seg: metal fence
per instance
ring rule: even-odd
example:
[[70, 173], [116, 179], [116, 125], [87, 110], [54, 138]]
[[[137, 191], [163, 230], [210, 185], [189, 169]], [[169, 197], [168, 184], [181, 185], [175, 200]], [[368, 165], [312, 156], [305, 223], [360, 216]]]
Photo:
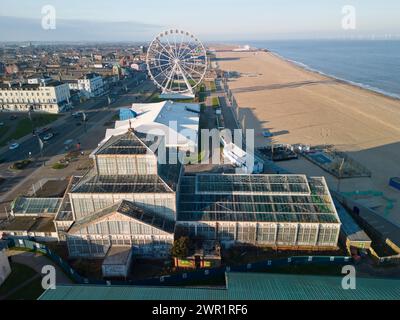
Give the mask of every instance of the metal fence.
[[178, 285], [184, 282], [205, 280], [217, 277], [223, 277], [226, 272], [256, 272], [268, 270], [269, 268], [293, 265], [343, 265], [348, 263], [352, 263], [352, 258], [347, 256], [302, 256], [268, 260], [236, 266], [229, 266], [191, 271], [164, 276], [156, 277], [140, 280], [128, 280], [124, 281], [112, 280], [113, 281], [86, 278], [80, 275], [66, 262], [60, 257], [49, 249], [46, 245], [20, 238], [8, 238], [9, 247], [17, 247], [40, 252], [46, 255], [56, 264], [61, 267], [64, 272], [73, 280], [79, 284], [106, 285], [141, 285], [143, 286]]

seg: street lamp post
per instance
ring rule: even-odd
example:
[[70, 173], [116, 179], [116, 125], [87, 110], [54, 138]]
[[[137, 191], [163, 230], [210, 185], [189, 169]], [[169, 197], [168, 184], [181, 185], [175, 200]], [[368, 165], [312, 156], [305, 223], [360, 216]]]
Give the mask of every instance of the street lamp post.
[[33, 110], [34, 106], [34, 105], [35, 104], [31, 105], [30, 104], [28, 112], [28, 116], [30, 120], [32, 130], [32, 134], [36, 133], [35, 132], [35, 130], [34, 125], [32, 120], [31, 111]]
[[82, 118], [84, 126], [84, 130], [85, 134], [87, 132], [86, 123], [87, 119], [86, 114], [85, 112], [82, 112]]
[[339, 165], [338, 173], [338, 177], [337, 192], [340, 193], [340, 187], [343, 171], [343, 167], [345, 162], [345, 158], [342, 158], [342, 161], [340, 167]]

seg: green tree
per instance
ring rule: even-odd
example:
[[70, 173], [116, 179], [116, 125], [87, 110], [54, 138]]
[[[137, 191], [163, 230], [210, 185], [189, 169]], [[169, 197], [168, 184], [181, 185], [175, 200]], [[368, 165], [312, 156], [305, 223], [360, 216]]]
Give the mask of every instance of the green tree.
[[182, 259], [187, 257], [189, 253], [190, 241], [188, 237], [181, 237], [175, 240], [173, 246], [171, 250], [171, 254], [173, 257]]

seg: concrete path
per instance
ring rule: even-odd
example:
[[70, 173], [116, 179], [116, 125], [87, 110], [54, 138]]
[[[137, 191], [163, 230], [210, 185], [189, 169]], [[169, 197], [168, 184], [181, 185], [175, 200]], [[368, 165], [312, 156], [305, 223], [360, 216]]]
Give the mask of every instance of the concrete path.
[[40, 276], [42, 269], [45, 265], [51, 265], [55, 267], [56, 271], [56, 284], [73, 284], [72, 280], [66, 276], [62, 269], [51, 260], [43, 255], [30, 252], [12, 250], [8, 250], [7, 255], [10, 256], [12, 261], [18, 263], [26, 265], [30, 267], [36, 271]]
[[40, 276], [39, 274], [35, 274], [34, 276], [28, 279], [11, 290], [6, 294], [1, 296], [0, 297], [0, 301], [3, 300], [5, 300], [13, 294], [22, 288], [26, 286], [35, 280], [35, 279], [40, 278]]

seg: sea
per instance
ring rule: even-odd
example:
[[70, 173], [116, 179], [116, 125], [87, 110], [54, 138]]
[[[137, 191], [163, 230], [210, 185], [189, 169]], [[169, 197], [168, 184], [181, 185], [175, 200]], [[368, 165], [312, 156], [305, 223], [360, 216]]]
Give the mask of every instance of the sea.
[[261, 49], [267, 49], [285, 59], [293, 62], [306, 69], [321, 73], [385, 95], [400, 99], [400, 40], [290, 40], [281, 41], [275, 40], [273, 41], [257, 41], [247, 42], [248, 45]]

